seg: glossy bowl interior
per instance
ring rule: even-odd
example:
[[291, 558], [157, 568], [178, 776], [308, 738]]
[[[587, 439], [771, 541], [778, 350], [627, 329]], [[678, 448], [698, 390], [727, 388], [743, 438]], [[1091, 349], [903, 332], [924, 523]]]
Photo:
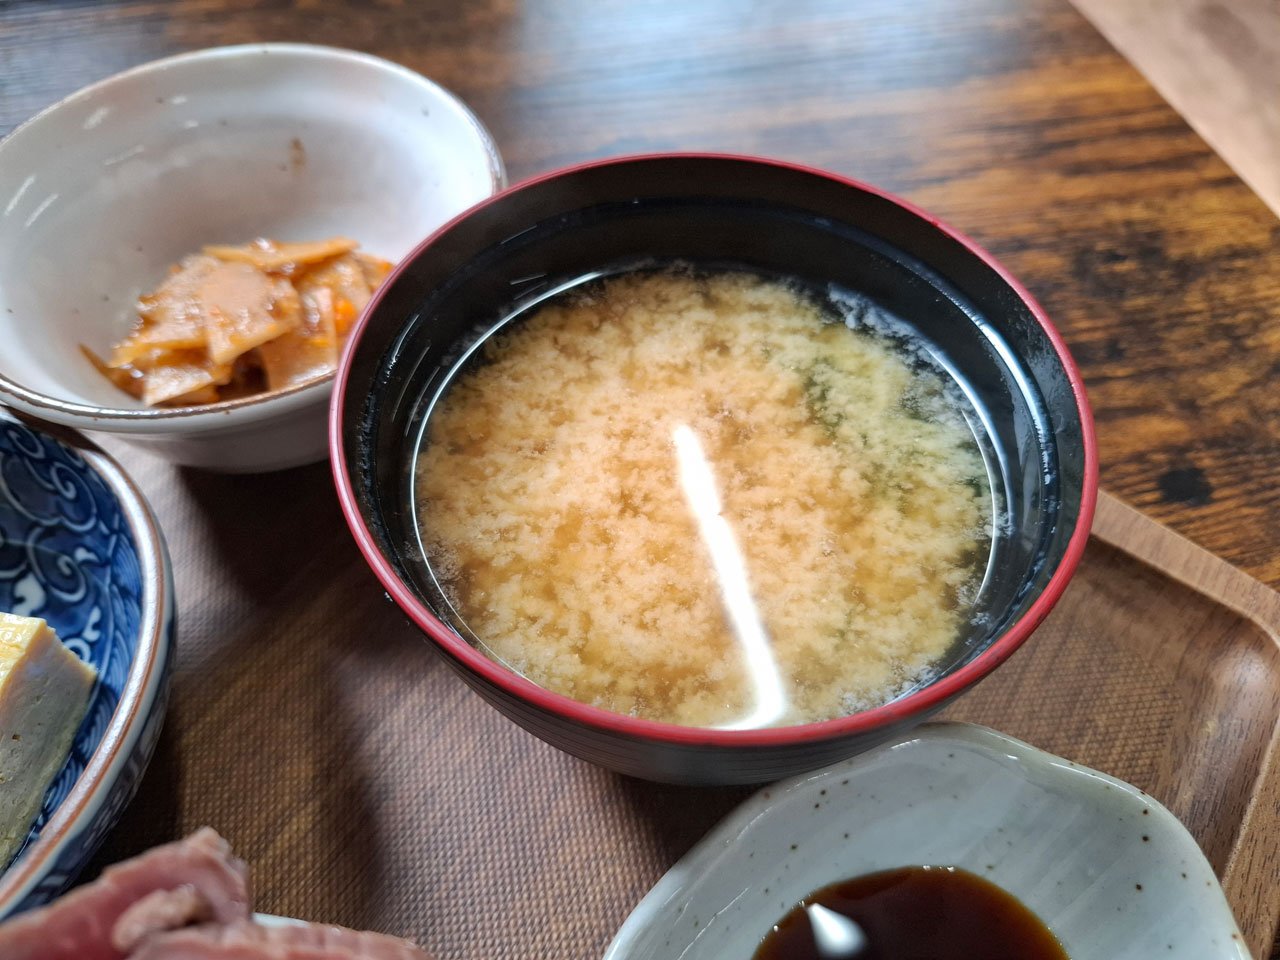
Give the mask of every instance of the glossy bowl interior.
[[96, 668], [98, 675], [85, 716], [59, 774], [46, 792], [43, 807], [20, 852], [9, 865], [0, 864], [0, 917], [46, 902], [66, 887], [88, 860], [136, 790], [155, 745], [163, 719], [174, 630], [172, 575], [161, 534], [142, 495], [114, 461], [69, 430], [19, 420], [0, 408], [0, 611], [45, 619], [74, 653]]
[[[1097, 487], [1093, 429], [1082, 386], [1056, 331], [1026, 292], [977, 246], [909, 205], [864, 185], [803, 168], [746, 158], [678, 155], [601, 162], [522, 184], [473, 209], [436, 234], [402, 265], [355, 332], [340, 371], [331, 427], [336, 478], [353, 530], [371, 564], [394, 597], [472, 684], [517, 721], [567, 750], [631, 774], [680, 781], [721, 782], [771, 779], [847, 756], [924, 717], [1005, 659], [1047, 613], [1077, 563], [1089, 526]], [[424, 412], [460, 356], [481, 332], [512, 320], [545, 295], [581, 278], [672, 261], [731, 266], [794, 278], [819, 291], [833, 284], [906, 321], [967, 393], [977, 412], [996, 502], [994, 547], [973, 627], [928, 681], [886, 706], [824, 723], [751, 731], [694, 730], [611, 714], [547, 692], [491, 662], [446, 626], [429, 573], [419, 554], [410, 506], [412, 462]]]
[[324, 458], [326, 447], [323, 424], [332, 378], [259, 396], [198, 407], [149, 408], [110, 385], [81, 354], [82, 343], [103, 356], [136, 322], [135, 300], [163, 280], [170, 265], [210, 243], [243, 243], [261, 235], [288, 241], [350, 236], [366, 251], [395, 263], [428, 232], [504, 185], [503, 166], [490, 137], [464, 104], [426, 78], [391, 62], [352, 51], [297, 44], [256, 44], [199, 51], [148, 63], [87, 87], [34, 117], [0, 142], [0, 305], [0, 399], [31, 414], [73, 427], [120, 433], [176, 461], [221, 469], [279, 467]]

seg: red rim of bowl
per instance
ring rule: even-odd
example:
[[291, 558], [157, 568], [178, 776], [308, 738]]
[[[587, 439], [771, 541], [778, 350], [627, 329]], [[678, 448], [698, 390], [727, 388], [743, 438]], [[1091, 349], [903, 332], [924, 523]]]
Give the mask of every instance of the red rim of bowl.
[[[420, 629], [463, 665], [510, 696], [588, 727], [632, 738], [653, 740], [672, 745], [724, 747], [778, 747], [847, 737], [889, 726], [940, 706], [983, 677], [1010, 656], [1042, 622], [1061, 595], [1079, 563], [1091, 530], [1098, 483], [1096, 434], [1082, 378], [1058, 331], [1032, 295], [998, 260], [969, 237], [911, 203], [866, 183], [805, 165], [754, 156], [692, 152], [633, 155], [586, 162], [529, 178], [471, 207], [432, 233], [400, 262], [365, 309], [348, 338], [338, 368], [330, 410], [330, 446], [332, 467], [342, 511], [367, 563], [393, 599]], [[401, 580], [367, 529], [349, 482], [342, 433], [342, 416], [352, 356], [375, 310], [392, 284], [441, 235], [475, 211], [532, 186], [592, 168], [641, 161], [672, 158], [729, 160], [787, 169], [830, 180], [882, 198], [923, 219], [959, 243], [994, 270], [1028, 308], [1049, 339], [1069, 379], [1081, 423], [1084, 457], [1083, 485], [1079, 515], [1061, 562], [1046, 586], [1027, 611], [973, 660], [901, 699], [845, 717], [802, 725], [741, 730], [687, 727], [628, 716], [585, 704], [536, 685], [485, 656], [440, 622]]]

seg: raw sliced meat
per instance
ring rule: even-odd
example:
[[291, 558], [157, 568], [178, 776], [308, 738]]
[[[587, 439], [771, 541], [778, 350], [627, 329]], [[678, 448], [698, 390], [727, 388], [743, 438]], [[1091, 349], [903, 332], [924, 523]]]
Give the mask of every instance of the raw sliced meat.
[[212, 829], [204, 828], [182, 841], [155, 848], [131, 860], [107, 868], [98, 880], [79, 888], [42, 908], [25, 913], [0, 925], [0, 958], [7, 960], [121, 960], [127, 955], [112, 945], [111, 937], [118, 920], [134, 905], [153, 892], [191, 886], [206, 900], [214, 920], [224, 924], [251, 916], [251, 899], [246, 865], [233, 857], [227, 844]]
[[213, 909], [207, 898], [191, 884], [171, 890], [158, 890], [144, 896], [122, 913], [112, 928], [111, 942], [116, 949], [127, 954], [141, 944], [148, 936], [214, 920]]
[[149, 937], [129, 960], [431, 960], [426, 954], [409, 941], [381, 934], [355, 931], [340, 927], [315, 924], [268, 926], [243, 921], [230, 924], [193, 927]]

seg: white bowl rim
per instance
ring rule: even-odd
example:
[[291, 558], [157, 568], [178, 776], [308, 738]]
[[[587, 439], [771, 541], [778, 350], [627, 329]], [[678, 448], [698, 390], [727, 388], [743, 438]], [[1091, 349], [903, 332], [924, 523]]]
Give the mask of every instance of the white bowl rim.
[[[1163, 820], [1173, 834], [1183, 839], [1209, 867], [1198, 843], [1178, 818], [1151, 796], [1130, 783], [1046, 751], [988, 727], [964, 721], [930, 721], [868, 751], [826, 767], [765, 786], [738, 805], [689, 850], [656, 883], [629, 914], [606, 949], [602, 960], [632, 960], [639, 942], [667, 905], [679, 899], [686, 887], [698, 880], [729, 847], [733, 846], [780, 797], [838, 773], [842, 777], [856, 777], [859, 768], [878, 761], [884, 753], [917, 741], [966, 744], [988, 754], [999, 754], [1045, 770], [1054, 769], [1078, 782], [1094, 781], [1121, 797], [1150, 810], [1154, 821]], [[1214, 890], [1222, 899], [1226, 923], [1236, 936], [1235, 947], [1247, 957], [1247, 949], [1215, 871]]]
[[159, 525], [139, 487], [112, 457], [74, 431], [17, 416], [18, 421], [29, 429], [49, 437], [79, 454], [104, 480], [120, 504], [136, 546], [142, 591], [137, 646], [118, 702], [103, 736], [65, 799], [56, 808], [34, 842], [6, 869], [0, 869], [0, 919], [7, 915], [48, 873], [70, 843], [78, 839], [111, 791], [126, 766], [164, 688], [173, 639], [172, 634], [175, 613], [172, 568]]
[[[215, 431], [231, 426], [226, 416], [236, 411], [236, 425], [251, 423], [311, 405], [328, 394], [335, 376], [334, 372], [287, 388], [204, 405], [137, 409], [106, 407], [65, 400], [31, 389], [0, 372], [0, 400], [25, 413], [69, 426], [123, 433], [153, 433], [164, 421], [179, 421], [184, 431]], [[253, 55], [344, 61], [378, 69], [425, 89], [458, 111], [474, 131], [486, 154], [492, 195], [507, 186], [506, 168], [492, 136], [467, 104], [450, 91], [421, 74], [391, 60], [358, 51], [325, 45], [290, 42], [264, 42], [204, 48], [148, 61], [89, 84], [47, 106], [0, 139], [0, 164], [6, 147], [28, 135], [31, 128], [55, 112], [101, 95], [112, 87], [143, 76], [195, 63]]]

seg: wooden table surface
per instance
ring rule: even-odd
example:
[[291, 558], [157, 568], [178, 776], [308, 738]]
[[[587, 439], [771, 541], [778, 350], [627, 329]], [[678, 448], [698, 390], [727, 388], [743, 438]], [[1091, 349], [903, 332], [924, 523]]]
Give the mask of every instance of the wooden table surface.
[[265, 40], [299, 40], [358, 48], [407, 64], [462, 96], [491, 129], [515, 180], [581, 159], [644, 151], [695, 149], [758, 153], [821, 166], [886, 187], [942, 216], [999, 256], [1045, 305], [1081, 365], [1097, 417], [1103, 486], [1272, 586], [1280, 586], [1280, 290], [1280, 222], [1153, 90], [1064, 0], [863, 0], [701, 0], [541, 0], [421, 0], [351, 4], [320, 0], [58, 0], [9, 0], [0, 11], [0, 134], [81, 85], [143, 61], [204, 46]]
[[[1261, 580], [1280, 586], [1280, 222], [1131, 67], [1065, 0], [755, 0], [530, 0], [392, 0], [355, 4], [318, 0], [8, 0], [0, 4], [0, 134], [74, 89], [137, 63], [180, 51], [228, 43], [293, 40], [352, 47], [397, 60], [464, 97], [495, 136], [513, 181], [574, 161], [617, 154], [678, 149], [754, 153], [817, 165], [886, 187], [945, 218], [998, 255], [1045, 305], [1081, 366], [1097, 418], [1103, 487]], [[210, 638], [253, 616], [271, 616], [272, 591], [288, 579], [276, 557], [234, 555], [232, 529], [249, 522], [289, 525], [297, 558], [330, 548], [350, 550], [323, 467], [266, 477], [226, 478], [177, 469], [108, 441], [154, 502], [175, 557], [181, 628], [174, 715], [136, 808], [145, 810], [177, 763], [184, 691], [197, 701]], [[105, 853], [124, 853], [167, 830], [134, 812]], [[377, 590], [370, 577], [352, 588]]]

